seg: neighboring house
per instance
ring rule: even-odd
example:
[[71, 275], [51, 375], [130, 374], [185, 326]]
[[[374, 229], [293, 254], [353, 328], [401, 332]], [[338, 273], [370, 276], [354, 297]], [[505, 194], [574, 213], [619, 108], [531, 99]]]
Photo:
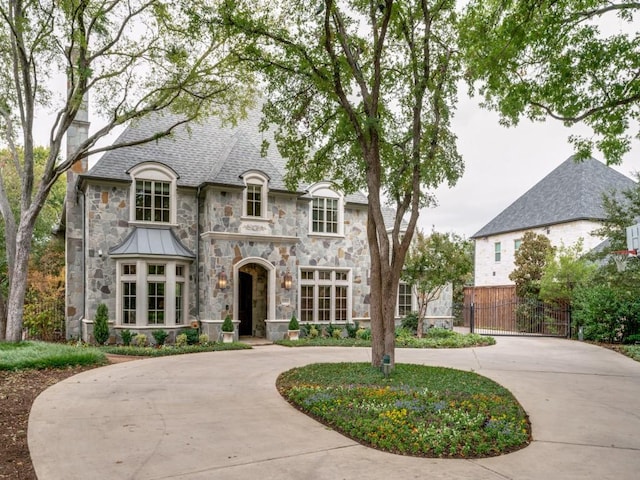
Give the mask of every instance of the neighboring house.
[[[366, 326], [369, 321], [369, 285], [370, 263], [366, 231], [368, 198], [360, 193], [345, 195], [335, 190], [330, 182], [321, 182], [290, 192], [284, 182], [285, 163], [273, 145], [266, 157], [261, 156], [262, 136], [258, 129], [259, 113], [254, 112], [236, 127], [223, 126], [217, 118], [177, 129], [173, 137], [107, 152], [88, 173], [76, 165], [70, 177], [65, 224], [67, 228], [67, 335], [91, 340], [92, 322], [99, 303], [108, 305], [113, 336], [124, 329], [147, 333], [158, 328], [168, 331], [172, 339], [179, 330], [193, 324], [217, 340], [223, 318], [230, 313], [239, 335], [281, 339], [285, 335], [289, 318], [295, 313], [302, 323], [346, 325], [357, 321]], [[132, 142], [173, 122], [171, 116], [153, 116], [127, 128], [117, 142]], [[451, 320], [451, 293], [430, 309], [431, 323]], [[406, 285], [399, 286], [398, 318], [415, 309], [415, 300]]]
[[591, 233], [602, 224], [606, 217], [602, 204], [603, 193], [626, 190], [636, 185], [633, 180], [592, 158], [576, 163], [571, 156], [471, 237], [475, 242], [475, 286], [513, 285], [509, 277], [514, 268], [514, 256], [526, 231], [531, 231], [547, 236], [554, 246], [564, 245], [569, 246], [582, 238], [585, 251], [594, 250], [603, 240]]

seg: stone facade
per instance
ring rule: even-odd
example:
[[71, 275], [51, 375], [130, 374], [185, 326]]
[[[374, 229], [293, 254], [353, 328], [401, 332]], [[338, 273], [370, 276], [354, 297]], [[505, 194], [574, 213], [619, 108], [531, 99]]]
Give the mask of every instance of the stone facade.
[[[309, 233], [309, 201], [290, 195], [268, 195], [269, 217], [258, 220], [242, 217], [242, 190], [209, 187], [201, 193], [200, 212], [200, 242], [197, 237], [198, 228], [197, 190], [177, 189], [177, 224], [171, 227], [185, 247], [198, 253], [198, 265], [194, 261], [189, 268], [189, 322], [198, 322], [203, 333], [207, 333], [211, 339], [219, 339], [223, 317], [229, 312], [238, 325], [239, 297], [241, 293], [238, 277], [244, 273], [252, 278], [252, 327], [249, 334], [274, 340], [285, 337], [289, 319], [294, 313], [299, 316], [300, 285], [298, 281], [301, 269], [323, 267], [346, 269], [350, 272], [349, 321], [368, 325], [369, 311], [369, 288], [368, 283], [370, 263], [366, 235], [366, 207], [346, 204], [344, 214], [344, 235], [315, 235]], [[148, 332], [160, 327], [172, 332], [170, 339], [187, 324], [139, 327], [118, 324], [116, 320], [117, 298], [117, 261], [108, 254], [109, 250], [123, 242], [136, 223], [131, 221], [130, 196], [131, 184], [87, 182], [84, 195], [86, 222], [86, 306], [84, 314], [84, 338], [91, 339], [93, 317], [100, 303], [106, 303], [117, 340], [120, 329]], [[451, 291], [447, 288], [440, 299], [430, 305], [428, 322], [447, 327], [451, 325]], [[218, 275], [223, 270], [227, 278], [226, 289], [217, 288]], [[283, 277], [289, 271], [293, 280], [290, 290], [283, 288]]]

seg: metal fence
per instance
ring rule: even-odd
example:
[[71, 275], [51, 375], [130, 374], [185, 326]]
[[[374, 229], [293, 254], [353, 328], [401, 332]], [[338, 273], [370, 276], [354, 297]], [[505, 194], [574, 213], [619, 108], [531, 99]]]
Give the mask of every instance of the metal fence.
[[29, 302], [25, 304], [24, 310], [23, 329], [23, 339], [28, 339], [50, 341], [60, 341], [65, 339], [65, 303], [64, 299], [55, 299], [57, 300]]
[[468, 316], [468, 325], [472, 333], [495, 335], [545, 336], [571, 337], [571, 311], [569, 305], [560, 305], [548, 304], [541, 302], [515, 298], [511, 300], [496, 301], [483, 303], [475, 302], [465, 306], [465, 320]]

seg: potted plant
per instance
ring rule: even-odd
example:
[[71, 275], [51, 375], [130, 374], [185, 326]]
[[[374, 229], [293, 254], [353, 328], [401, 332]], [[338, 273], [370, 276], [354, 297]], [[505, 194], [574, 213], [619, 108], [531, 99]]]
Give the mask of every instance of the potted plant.
[[224, 320], [221, 329], [222, 331], [223, 343], [232, 343], [234, 339], [234, 326], [230, 316], [231, 315], [227, 315]]
[[289, 340], [296, 341], [299, 339], [299, 335], [300, 329], [299, 324], [295, 315], [296, 314], [293, 314], [289, 322], [288, 327], [288, 336]]

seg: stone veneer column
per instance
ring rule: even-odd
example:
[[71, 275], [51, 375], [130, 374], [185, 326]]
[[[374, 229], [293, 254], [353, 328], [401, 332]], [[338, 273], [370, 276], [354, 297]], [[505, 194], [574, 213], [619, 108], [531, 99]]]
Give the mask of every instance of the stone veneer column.
[[[86, 157], [77, 161], [67, 172], [67, 183], [65, 207], [65, 245], [66, 279], [65, 309], [66, 321], [66, 338], [80, 338], [82, 334], [81, 322], [84, 315], [85, 301], [85, 281], [84, 224], [84, 196], [77, 190], [78, 176], [88, 170], [88, 161]], [[88, 99], [86, 94], [75, 119], [67, 131], [67, 158], [73, 154], [81, 143], [87, 139], [89, 127], [88, 114]]]

